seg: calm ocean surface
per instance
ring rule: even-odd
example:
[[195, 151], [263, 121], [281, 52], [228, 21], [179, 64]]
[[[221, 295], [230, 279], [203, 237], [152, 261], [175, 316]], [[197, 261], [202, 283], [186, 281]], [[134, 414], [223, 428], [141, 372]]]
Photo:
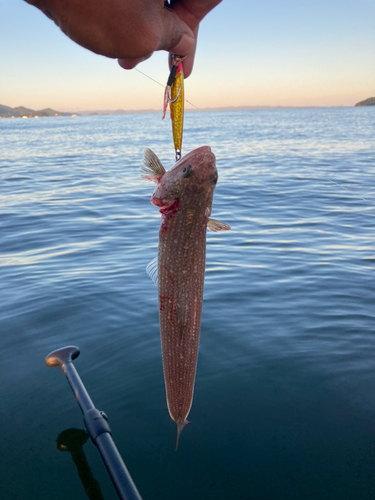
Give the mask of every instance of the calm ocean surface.
[[[375, 491], [375, 107], [330, 109], [293, 109], [198, 113], [186, 115], [183, 152], [208, 144], [216, 155], [219, 174], [212, 215], [233, 227], [230, 233], [207, 234], [207, 265], [199, 363], [190, 425], [183, 431], [178, 452], [174, 452], [175, 426], [168, 414], [165, 398], [158, 325], [157, 291], [144, 269], [157, 253], [160, 214], [150, 201], [154, 185], [140, 178], [143, 147], [151, 147], [169, 170], [174, 158], [169, 119], [162, 123], [159, 114], [0, 120], [0, 394], [1, 412], [0, 499], [8, 500], [87, 498], [71, 455], [56, 448], [56, 439], [63, 430], [83, 427], [82, 416], [61, 370], [44, 366], [44, 357], [52, 350], [72, 343], [82, 350], [75, 364], [96, 406], [108, 414], [114, 439], [144, 500], [226, 500], [231, 498], [261, 500], [373, 500]], [[82, 449], [106, 500], [117, 497], [96, 449], [89, 441]]]

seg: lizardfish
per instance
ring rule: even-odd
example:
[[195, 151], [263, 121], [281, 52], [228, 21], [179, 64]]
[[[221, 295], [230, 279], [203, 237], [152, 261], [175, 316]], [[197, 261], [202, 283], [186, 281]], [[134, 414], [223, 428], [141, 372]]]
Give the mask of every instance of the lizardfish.
[[159, 313], [163, 366], [168, 409], [171, 417], [177, 425], [176, 450], [181, 431], [188, 422], [187, 418], [192, 404], [199, 345], [206, 256], [206, 228], [215, 232], [229, 230], [229, 226], [210, 217], [214, 191], [218, 178], [214, 155], [209, 146], [203, 146], [191, 152], [178, 161], [167, 173], [158, 158], [150, 149], [145, 149], [143, 160], [145, 165], [142, 177], [157, 183], [150, 202], [159, 207], [162, 217], [159, 238], [158, 257], [147, 266], [148, 273], [158, 287], [159, 301]]

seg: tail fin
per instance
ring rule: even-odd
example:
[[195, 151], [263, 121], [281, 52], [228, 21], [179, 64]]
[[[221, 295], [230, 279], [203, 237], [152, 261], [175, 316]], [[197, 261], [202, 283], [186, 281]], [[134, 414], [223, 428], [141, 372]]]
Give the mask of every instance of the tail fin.
[[176, 452], [178, 448], [180, 435], [183, 429], [183, 428], [190, 422], [186, 420], [182, 423], [177, 423], [177, 430], [176, 441], [175, 450]]

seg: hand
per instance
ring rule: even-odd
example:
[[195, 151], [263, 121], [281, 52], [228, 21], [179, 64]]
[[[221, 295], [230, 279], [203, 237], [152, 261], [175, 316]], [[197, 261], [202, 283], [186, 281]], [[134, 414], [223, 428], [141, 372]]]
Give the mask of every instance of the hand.
[[172, 0], [169, 6], [162, 0], [25, 0], [41, 10], [57, 24], [66, 35], [82, 46], [98, 54], [118, 59], [120, 66], [126, 69], [131, 69], [151, 56], [155, 50], [165, 50], [180, 56], [188, 56], [184, 62], [184, 74], [186, 78], [192, 73], [197, 35], [200, 21], [222, 0]]

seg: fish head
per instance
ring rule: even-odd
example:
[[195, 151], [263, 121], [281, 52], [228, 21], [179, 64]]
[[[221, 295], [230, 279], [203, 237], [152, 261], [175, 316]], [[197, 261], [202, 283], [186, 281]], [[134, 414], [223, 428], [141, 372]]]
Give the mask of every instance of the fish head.
[[162, 209], [166, 209], [180, 201], [187, 198], [192, 199], [197, 198], [206, 202], [207, 206], [211, 207], [214, 189], [218, 179], [215, 156], [212, 152], [210, 146], [203, 146], [187, 154], [159, 179], [150, 202]]

